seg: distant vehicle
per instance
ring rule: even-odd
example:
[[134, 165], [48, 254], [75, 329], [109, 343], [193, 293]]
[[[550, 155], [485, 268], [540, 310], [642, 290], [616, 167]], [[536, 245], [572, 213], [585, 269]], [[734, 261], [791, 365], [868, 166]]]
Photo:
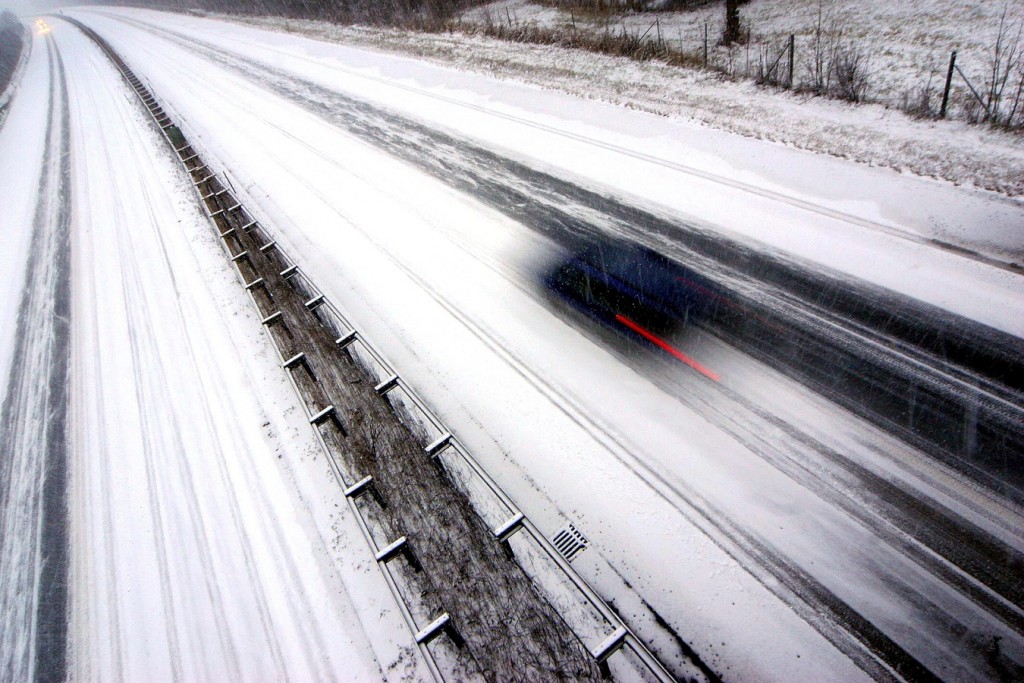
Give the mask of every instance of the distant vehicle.
[[559, 264], [543, 278], [545, 287], [570, 305], [598, 321], [620, 331], [638, 326], [656, 334], [668, 334], [697, 319], [713, 316], [721, 299], [711, 281], [690, 269], [646, 247], [625, 241], [598, 241], [578, 250], [574, 255]]

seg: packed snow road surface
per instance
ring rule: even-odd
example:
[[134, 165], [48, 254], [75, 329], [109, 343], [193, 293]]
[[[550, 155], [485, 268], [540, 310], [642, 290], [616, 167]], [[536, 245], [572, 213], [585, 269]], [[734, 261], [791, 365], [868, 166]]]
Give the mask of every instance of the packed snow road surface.
[[[31, 62], [23, 97], [30, 102], [28, 110], [20, 108], [7, 124], [14, 133], [0, 140], [2, 159], [24, 159], [24, 166], [5, 165], [0, 181], [11, 193], [8, 217], [17, 228], [3, 237], [9, 251], [4, 260], [12, 281], [4, 291], [4, 351], [1, 377], [6, 378], [0, 429], [3, 456], [0, 464], [0, 614], [3, 620], [0, 671], [6, 680], [27, 680], [34, 677], [56, 680], [64, 675], [65, 659], [68, 544], [66, 512], [69, 401], [68, 388], [70, 355], [69, 318], [71, 301], [70, 280], [69, 118], [64, 65], [52, 44], [39, 45]], [[41, 154], [21, 157], [19, 144], [26, 144]], [[32, 122], [25, 115], [34, 108], [46, 115]]]
[[[1019, 206], [943, 186], [721, 137], [721, 157], [685, 154], [687, 137], [716, 136], [617, 110], [394, 58], [200, 19], [135, 11], [79, 11], [76, 15], [108, 40], [190, 128], [190, 135], [227, 164], [234, 184], [324, 291], [362, 326], [532, 518], [555, 532], [570, 521], [590, 539], [573, 564], [658, 652], [684, 642], [725, 679], [926, 678], [977, 680], [1019, 675], [1024, 664], [1024, 622], [1018, 581], [1024, 525], [1013, 497], [994, 493], [722, 341], [712, 330], [693, 330], [669, 341], [719, 377], [717, 384], [671, 357], [588, 325], [550, 303], [535, 281], [566, 244], [546, 216], [610, 232], [626, 229], [608, 207], [700, 226], [705, 233], [890, 291], [1016, 339], [1024, 332], [1020, 275], [928, 245], [929, 197], [952, 221], [1021, 220]], [[69, 65], [72, 201], [80, 215], [72, 234], [72, 426], [70, 670], [128, 679], [154, 651], [157, 674], [188, 678], [273, 670], [300, 677], [331, 676], [352, 662], [370, 677], [424, 673], [387, 633], [402, 633], [394, 617], [377, 624], [377, 608], [351, 586], [381, 589], [360, 563], [333, 552], [355, 537], [331, 512], [322, 463], [306, 462], [309, 441], [253, 321], [167, 159], [111, 68], [71, 25], [56, 21], [55, 44]], [[747, 152], [790, 169], [795, 186], [778, 185], [739, 165]], [[852, 189], [813, 193], [815, 172]], [[885, 185], [879, 205], [864, 200]], [[662, 233], [658, 246], [679, 245]]]
[[[306, 680], [428, 675], [400, 638], [401, 619], [377, 608], [390, 598], [375, 571], [353, 566], [339, 553], [359, 531], [337, 513], [326, 465], [309, 461], [316, 444], [294, 415], [290, 392], [265, 341], [245, 330], [252, 317], [232, 277], [220, 261], [204, 221], [184, 191], [186, 179], [174, 172], [156, 135], [105, 56], [79, 32], [60, 21], [58, 35], [37, 36], [25, 83], [2, 132], [4, 178], [33, 177], [31, 164], [43, 161], [38, 188], [26, 192], [40, 210], [8, 214], [13, 253], [29, 254], [18, 332], [29, 338], [5, 364], [9, 396], [40, 396], [31, 412], [8, 399], [4, 409], [3, 453], [19, 473], [4, 481], [3, 679], [18, 680], [66, 678], [109, 680], [246, 680], [268, 676]], [[67, 510], [54, 543], [64, 543], [69, 564], [58, 577], [37, 568], [59, 554], [47, 547], [46, 518], [33, 510], [43, 503]], [[55, 448], [23, 442], [52, 432], [66, 417], [66, 502], [47, 483], [62, 471], [50, 461]], [[48, 643], [39, 602], [66, 580], [68, 602], [52, 605], [53, 614], [66, 619], [67, 663], [63, 640]], [[66, 406], [46, 404], [55, 387], [66, 391]], [[44, 351], [69, 357], [62, 367], [57, 356], [42, 367], [36, 357]], [[56, 242], [59, 248], [36, 248], [36, 234]], [[70, 215], [70, 247], [58, 241]], [[70, 381], [49, 377], [69, 365]], [[35, 571], [35, 588], [19, 578]], [[49, 297], [55, 303], [37, 308], [33, 302]]]

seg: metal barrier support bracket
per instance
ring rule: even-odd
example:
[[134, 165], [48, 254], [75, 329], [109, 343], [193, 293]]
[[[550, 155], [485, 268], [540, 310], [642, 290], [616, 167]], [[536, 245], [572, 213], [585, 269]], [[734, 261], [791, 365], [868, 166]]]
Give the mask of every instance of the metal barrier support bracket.
[[397, 386], [399, 381], [399, 376], [396, 374], [389, 377], [374, 387], [374, 389], [379, 395], [384, 395]]
[[353, 329], [341, 337], [336, 340], [336, 345], [341, 349], [345, 348], [357, 339], [358, 335], [357, 331]]
[[418, 644], [424, 645], [428, 644], [442, 634], [447, 635], [457, 647], [461, 648], [465, 643], [465, 641], [454, 627], [448, 614], [444, 613], [423, 629], [418, 632], [415, 637]]
[[344, 495], [348, 498], [355, 499], [367, 493], [373, 497], [381, 508], [386, 508], [387, 506], [372, 476], [368, 475], [344, 491]]
[[[343, 426], [335, 408], [333, 405], [329, 405], [318, 413], [310, 418], [310, 424], [314, 426], [318, 426], [327, 421], [332, 422], [343, 436], [347, 436], [347, 432]], [[306, 366], [308, 371], [308, 363]]]
[[[238, 203], [233, 206], [221, 209], [217, 211], [210, 214], [210, 218], [213, 218], [223, 213], [226, 214], [235, 211], [241, 207], [241, 203]], [[212, 196], [215, 196], [227, 192], [227, 187], [221, 191]]]
[[608, 658], [624, 645], [628, 632], [625, 626], [620, 626], [591, 652], [592, 656], [601, 664], [605, 663]]
[[417, 572], [421, 571], [422, 567], [412, 550], [407, 538], [403, 536], [376, 553], [375, 560], [380, 563], [386, 564], [400, 554], [403, 555], [412, 568]]
[[426, 447], [425, 450], [429, 456], [434, 457], [446, 448], [450, 443], [453, 437], [450, 432], [446, 432], [437, 439]]

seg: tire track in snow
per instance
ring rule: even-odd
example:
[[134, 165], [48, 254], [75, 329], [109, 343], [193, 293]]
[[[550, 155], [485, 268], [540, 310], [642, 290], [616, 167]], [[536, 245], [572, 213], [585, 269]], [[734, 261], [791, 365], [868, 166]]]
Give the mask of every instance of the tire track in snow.
[[[186, 488], [186, 495], [178, 497], [168, 483], [168, 477], [157, 470], [157, 455], [166, 452], [168, 443], [172, 444], [170, 452], [183, 455], [186, 451], [178, 436], [182, 428], [177, 424], [167, 425], [159, 416], [151, 417], [146, 407], [160, 404], [148, 389], [148, 379], [155, 365], [146, 360], [160, 357], [155, 350], [156, 343], [148, 316], [139, 316], [139, 310], [159, 310], [159, 302], [150, 301], [139, 268], [139, 255], [143, 250], [138, 247], [135, 226], [130, 229], [124, 222], [124, 213], [115, 214], [110, 233], [114, 236], [117, 268], [126, 318], [126, 328], [135, 379], [134, 384], [142, 444], [142, 459], [146, 474], [146, 490], [155, 541], [152, 550], [156, 553], [161, 597], [165, 614], [164, 627], [173, 681], [184, 680], [182, 642], [178, 631], [177, 598], [173, 590], [175, 583], [171, 577], [170, 530], [168, 519], [174, 519], [174, 513], [165, 513], [165, 501], [184, 500], [205, 564], [211, 566], [209, 543], [201, 526], [190, 486]], [[219, 661], [226, 661], [233, 680], [239, 680], [238, 655], [228, 638], [230, 633], [224, 621], [224, 601], [219, 598], [219, 590], [206, 571], [201, 577], [214, 608], [212, 614], [220, 643]], [[122, 191], [128, 196], [139, 196], [150, 211], [150, 225], [156, 225], [148, 189], [139, 179], [145, 177], [145, 162], [136, 155], [131, 160], [135, 173], [130, 174]], [[91, 61], [98, 82], [117, 82], [117, 73], [102, 74], [107, 61], [88, 43], [81, 41], [86, 49], [95, 52], [96, 58]], [[132, 132], [139, 126], [122, 108], [118, 108], [120, 126], [111, 126], [98, 132], [104, 139], [110, 135], [107, 131]], [[126, 159], [114, 159], [110, 150], [117, 147], [109, 142], [102, 145], [106, 169], [118, 169], [124, 166]], [[120, 96], [111, 89], [100, 94], [99, 88], [89, 92], [97, 108], [105, 98]], [[180, 459], [169, 463], [159, 463], [168, 474]], [[154, 385], [165, 388], [171, 385], [164, 375]], [[107, 502], [112, 508], [116, 502], [108, 497]]]
[[67, 592], [68, 550], [67, 523], [68, 387], [70, 367], [70, 224], [68, 116], [65, 75], [61, 57], [51, 41], [47, 40], [50, 90], [43, 163], [22, 301], [20, 305], [13, 363], [0, 418], [0, 564], [0, 616], [4, 624], [0, 677], [12, 680], [57, 680], [65, 677], [67, 658]]
[[[229, 653], [231, 679], [240, 680], [237, 648], [224, 638], [231, 634], [221, 616], [230, 606], [222, 598], [210, 570], [214, 566], [211, 538], [195, 495], [195, 470], [186, 454], [195, 453], [217, 438], [219, 431], [213, 423], [213, 407], [230, 405], [230, 392], [213, 367], [201, 367], [196, 356], [196, 344], [184, 341], [171, 350], [160, 331], [183, 330], [189, 339], [192, 333], [181, 304], [185, 298], [178, 288], [164, 236], [159, 229], [147, 231], [142, 227], [160, 225], [153, 208], [158, 199], [150, 195], [150, 186], [129, 177], [122, 191], [128, 196], [138, 196], [148, 213], [148, 220], [130, 230], [118, 215], [113, 232], [117, 241], [117, 261], [131, 343], [136, 390], [139, 406], [154, 405], [161, 394], [176, 386], [173, 377], [196, 377], [197, 404], [210, 407], [199, 412], [201, 420], [185, 427], [178, 419], [162, 420], [142, 414], [150, 502], [158, 535], [157, 550], [168, 544], [175, 528], [169, 525], [164, 531], [165, 517], [170, 517], [165, 501], [184, 500], [202, 562], [207, 571], [203, 574], [223, 653]], [[224, 456], [239, 452], [244, 441], [239, 428], [232, 422], [232, 433], [238, 436], [233, 446], [218, 448], [213, 469], [221, 482], [233, 527], [244, 559], [243, 567], [253, 591], [266, 648], [270, 653], [278, 679], [288, 678], [273, 614], [253, 559], [255, 554], [244, 526], [242, 512]], [[304, 653], [305, 668], [318, 679], [329, 679], [332, 674], [323, 655], [330, 647], [308, 615], [316, 609], [304, 592], [291, 590], [287, 604]], [[276, 516], [264, 506], [258, 512], [273, 533], [274, 544], [279, 549], [276, 558], [293, 585], [300, 585], [299, 574]], [[138, 264], [140, 254], [155, 254], [162, 267], [156, 268], [169, 287], [152, 288], [152, 270], [143, 275]], [[118, 112], [123, 129], [139, 137], [139, 125], [121, 108]], [[171, 452], [183, 457], [149, 467], [154, 453]], [[181, 373], [181, 367], [168, 368], [162, 358], [184, 358], [191, 372]], [[134, 153], [135, 178], [142, 178], [149, 160]], [[161, 579], [165, 605], [173, 606], [176, 594], [168, 595], [166, 574]], [[116, 145], [103, 145], [107, 167], [112, 168], [116, 160], [123, 166], [126, 159], [113, 159], [107, 151]], [[247, 489], [258, 488], [258, 483], [243, 469]], [[157, 562], [162, 569], [175, 561], [164, 554]], [[158, 325], [144, 311], [161, 311]], [[180, 652], [184, 646], [171, 642], [171, 652]], [[121, 95], [123, 88], [107, 94], [107, 99]], [[121, 79], [112, 69], [109, 78]], [[173, 612], [168, 622], [178, 622]], [[176, 638], [172, 631], [167, 638], [172, 641]], [[145, 262], [154, 265], [148, 255]]]
[[[241, 547], [246, 573], [257, 600], [260, 621], [266, 645], [270, 652], [279, 678], [286, 678], [286, 670], [270, 607], [254, 559], [254, 553], [243, 521], [244, 517], [225, 458], [226, 452], [218, 447], [214, 460], [218, 476], [227, 501], [236, 538]], [[293, 593], [288, 605], [294, 621], [301, 629], [306, 666], [311, 670], [319, 670], [319, 676], [325, 680], [329, 675], [315, 655], [329, 648], [313, 627], [303, 628], [310, 623], [304, 615], [312, 613], [314, 607], [303, 593]], [[175, 328], [182, 329], [188, 338], [192, 335], [181, 306], [184, 298], [178, 289], [164, 237], [157, 229], [154, 234], [167, 279], [176, 296], [150, 302], [144, 310], [161, 309], [161, 313], [172, 313]], [[179, 356], [187, 359], [188, 376], [196, 378], [203, 404], [210, 407], [230, 404], [229, 391], [219, 382], [215, 395], [206, 383], [220, 376], [201, 367], [195, 355], [196, 343], [187, 343]], [[188, 458], [179, 460], [188, 494], [194, 526], [203, 546], [208, 569], [213, 567], [209, 538], [195, 497], [194, 474]], [[273, 532], [282, 551], [278, 556], [295, 586], [298, 582], [298, 571], [282, 540], [284, 533], [276, 517], [261, 509], [261, 516]], [[205, 432], [211, 439], [218, 433], [213, 422], [212, 410], [202, 410]], [[141, 192], [147, 199], [145, 203], [150, 211], [150, 226], [160, 224], [152, 210], [154, 202], [149, 199], [148, 188], [142, 187]], [[182, 431], [175, 429], [175, 450], [180, 453], [195, 452], [179, 438]], [[215, 600], [217, 614], [223, 611], [223, 601], [218, 594]], [[237, 653], [231, 647], [236, 681], [239, 677], [237, 670]], [[233, 432], [239, 436], [237, 443], [244, 443], [237, 426], [231, 421]], [[170, 385], [164, 372], [156, 386]], [[222, 625], [219, 632], [228, 633], [227, 625]], [[145, 296], [146, 289], [139, 287], [140, 296]], [[143, 250], [132, 247], [132, 254]]]
[[[148, 404], [142, 388], [143, 375], [139, 373], [146, 365], [135, 325], [130, 323], [126, 327], [132, 368], [135, 378], [133, 389], [136, 404], [139, 408], [138, 417], [140, 427], [141, 457], [144, 466], [148, 507], [154, 539], [152, 549], [156, 553], [160, 595], [165, 618], [163, 623], [169, 655], [168, 662], [171, 668], [172, 681], [179, 682], [183, 680], [183, 673], [181, 668], [182, 654], [178, 632], [175, 602], [169, 570], [169, 560], [166, 524], [158, 491], [159, 481], [153, 460], [157, 452], [152, 439], [154, 428], [145, 408]], [[131, 313], [132, 288], [128, 278], [122, 270], [119, 274], [121, 288], [120, 295], [130, 319]], [[113, 227], [119, 238], [127, 227], [118, 219]]]
[[[100, 354], [89, 355], [87, 349], [101, 349], [100, 331], [110, 327], [96, 302], [110, 303], [109, 292], [100, 293], [96, 284], [102, 281], [96, 243], [84, 230], [74, 236], [75, 287], [74, 292], [75, 335], [73, 375], [74, 403], [73, 438], [75, 457], [72, 498], [72, 515], [79, 529], [73, 539], [76, 550], [73, 554], [74, 589], [71, 616], [75, 634], [102, 633], [109, 640], [110, 670], [105, 670], [99, 656], [81, 645], [73, 648], [69, 677], [85, 679], [107, 677], [115, 682], [124, 680], [123, 646], [125, 637], [119, 620], [123, 606], [117, 582], [119, 559], [113, 501], [118, 492], [110, 457], [86, 459], [83, 454], [117, 452], [107, 430], [89, 428], [100, 423], [108, 413], [104, 391], [88, 392], [87, 387], [102, 386], [116, 375], [116, 369]], [[94, 600], [84, 604], [94, 591], [97, 580], [103, 585], [103, 602]], [[88, 178], [79, 175], [76, 180], [88, 195]], [[96, 577], [94, 565], [102, 565], [106, 573], [105, 577]]]
[[[108, 650], [111, 654], [111, 681], [124, 681], [123, 643], [124, 637], [120, 622], [122, 605], [116, 580], [120, 554], [113, 535], [116, 528], [113, 514], [115, 486], [110, 458], [102, 457], [89, 464], [79, 457], [75, 467], [72, 508], [81, 528], [91, 530], [73, 538], [78, 550], [73, 560], [76, 602], [93, 591], [93, 580], [85, 576], [94, 562], [103, 564], [107, 578], [103, 590], [105, 600], [106, 636], [111, 644]], [[81, 386], [100, 382], [99, 378], [109, 376], [102, 368], [102, 360], [97, 357], [88, 360], [82, 356], [83, 338], [76, 345], [76, 357], [73, 372], [78, 393], [74, 400], [76, 417], [73, 437], [76, 453], [87, 452], [109, 453], [113, 450], [105, 430], [93, 430], [96, 443], [85, 447], [90, 433], [84, 426], [99, 422], [99, 416], [107, 414], [106, 399], [102, 391], [88, 397], [81, 393]], [[102, 329], [97, 309], [94, 305], [82, 303], [98, 301], [100, 295], [93, 286], [94, 280], [85, 276], [84, 265], [78, 268], [76, 278], [75, 333], [84, 338], [87, 330], [93, 332]], [[72, 652], [71, 675], [82, 674], [82, 678], [96, 679], [98, 666], [91, 653], [79, 652], [77, 647]], [[72, 619], [76, 630], [81, 633], [98, 633], [104, 620], [95, 618], [90, 609], [81, 609], [81, 615], [77, 603], [73, 609]], [[81, 253], [90, 248], [83, 245], [76, 252], [76, 259], [85, 264], [91, 261]], [[93, 501], [88, 493], [100, 490], [100, 501]], [[100, 345], [94, 335], [88, 345], [95, 348]], [[91, 363], [95, 363], [95, 373], [90, 372]], [[96, 547], [96, 535], [100, 536], [99, 548]], [[90, 464], [94, 464], [99, 471], [92, 471]], [[84, 548], [92, 548], [89, 554]]]
[[[227, 606], [214, 579], [216, 562], [201, 505], [196, 496], [196, 477], [188, 453], [195, 453], [202, 444], [214, 440], [217, 430], [213, 424], [210, 410], [202, 410], [203, 429], [187, 429], [176, 421], [164, 438], [173, 443], [170, 451], [182, 456], [163, 464], [160, 480], [164, 489], [163, 497], [168, 500], [185, 498], [193, 531], [206, 570], [203, 574], [223, 651], [227, 656], [232, 679], [240, 681], [239, 650], [229, 638], [230, 630], [223, 617]], [[278, 678], [284, 679], [286, 670], [273, 623], [272, 614], [253, 560], [253, 553], [242, 518], [234, 488], [225, 470], [224, 450], [216, 448], [215, 468], [228, 504], [236, 539], [241, 546], [247, 578], [256, 598], [260, 623], [266, 645], [271, 654]], [[140, 237], [134, 230], [126, 235], [129, 246], [124, 258], [133, 264], [133, 281], [136, 300], [146, 302], [145, 306], [129, 306], [128, 311], [160, 311], [161, 316], [171, 312], [174, 321], [171, 326], [188, 332], [189, 328], [181, 309], [182, 295], [178, 288], [164, 238], [158, 229], [148, 239], [155, 239], [162, 265], [162, 275], [174, 289], [174, 296], [153, 298], [139, 275], [137, 255], [152, 250], [152, 246], [139, 246]], [[177, 355], [187, 360], [188, 371], [183, 374], [197, 379], [196, 387], [199, 391], [198, 404], [211, 407], [230, 404], [226, 396], [211, 397], [204, 380], [211, 374], [199, 368], [195, 356], [195, 344], [186, 344]], [[132, 327], [146, 330], [146, 340], [149, 353], [155, 357], [168, 357], [156, 351], [160, 340], [153, 330], [148, 317], [133, 320]], [[139, 191], [149, 212], [149, 226], [159, 226], [148, 187], [143, 184]], [[156, 369], [159, 376], [153, 383], [154, 387], [168, 387], [174, 384], [163, 364], [157, 364]], [[167, 480], [175, 468], [183, 490], [177, 496]], [[199, 443], [185, 443], [181, 436], [188, 433]], [[312, 661], [312, 647], [306, 644], [307, 660]], [[195, 439], [196, 432], [202, 432], [205, 438]], [[136, 164], [145, 164], [147, 160], [136, 159]]]

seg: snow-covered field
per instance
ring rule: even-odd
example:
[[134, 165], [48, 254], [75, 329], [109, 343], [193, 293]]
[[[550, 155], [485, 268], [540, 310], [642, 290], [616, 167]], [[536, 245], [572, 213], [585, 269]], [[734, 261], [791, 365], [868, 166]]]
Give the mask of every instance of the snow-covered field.
[[[545, 305], [530, 276], [551, 245], [520, 222], [378, 148], [320, 94], [338, 92], [394, 117], [387, 133], [414, 142], [404, 118], [578, 184], [768, 250], [903, 293], [1024, 337], [1024, 283], [1000, 263], [1021, 258], [1022, 205], [1006, 197], [771, 144], [693, 123], [696, 113], [671, 118], [615, 105], [645, 92], [658, 67], [472, 39], [320, 28], [350, 47], [206, 19], [134, 10], [81, 10], [73, 14], [105, 37], [188, 127], [189, 135], [225, 165], [234, 184], [301, 267], [389, 358], [528, 514], [550, 533], [572, 521], [592, 542], [574, 565], [659, 653], [674, 649], [667, 626], [727, 680], [857, 680], [893, 672], [767, 564], [787, 567], [861, 616], [920, 664], [944, 679], [977, 680], [1024, 667], [1024, 641], [1017, 629], [900, 549], [915, 542], [890, 527], [856, 487], [818, 458], [816, 443], [978, 527], [1015, 550], [1024, 548], [1020, 509], [963, 483], [944, 467], [714, 339], [681, 337], [693, 355], [722, 374], [717, 386], [683, 366], [603, 345]], [[255, 678], [420, 679], [426, 674], [331, 477], [254, 314], [190, 197], [187, 182], [106, 59], [73, 26], [55, 19], [51, 40], [67, 66], [72, 204], [71, 601], [71, 678]], [[879, 143], [893, 113], [763, 98], [751, 88], [693, 78], [692, 110], [710, 98], [710, 119], [726, 131], [753, 125], [766, 109], [786, 113], [788, 130], [834, 146], [835, 130], [853, 128], [855, 153], [928, 166], [947, 153], [958, 179], [1000, 184], [1021, 161], [1021, 150], [977, 129], [902, 122]], [[47, 53], [37, 48], [0, 143], [34, 160], [43, 158]], [[37, 179], [0, 156], [0, 177], [20, 180], [3, 302], [17, 301]], [[972, 139], [1001, 160], [995, 171], [967, 170], [976, 159]], [[576, 97], [602, 69], [607, 82], [595, 101]], [[364, 49], [367, 44], [431, 55], [431, 62]], [[935, 246], [934, 238], [978, 252], [980, 259]], [[659, 100], [647, 93], [634, 108], [650, 111]]]
[[[1024, 23], [1024, 7], [1020, 2], [1002, 1], [916, 0], [912, 2], [878, 2], [874, 0], [753, 0], [740, 8], [743, 29], [750, 32], [750, 43], [735, 47], [732, 56], [735, 71], [754, 71], [763, 48], [768, 48], [772, 60], [794, 34], [797, 44], [794, 79], [797, 85], [810, 79], [810, 46], [820, 22], [823, 30], [839, 29], [842, 44], [858, 46], [868, 56], [869, 98], [897, 107], [905, 93], [930, 84], [936, 111], [952, 49], [958, 50], [958, 64], [979, 91], [984, 89], [1004, 12], [1010, 41]], [[703, 52], [705, 24], [708, 28], [710, 58], [723, 65], [730, 59], [728, 50], [718, 45], [725, 21], [722, 3], [712, 3], [688, 11], [628, 13], [611, 17], [610, 28], [654, 39], [658, 31], [665, 42], [688, 53], [699, 54]], [[577, 30], [605, 31], [606, 20], [525, 0], [499, 0], [466, 12], [462, 20], [474, 23], [531, 22], [540, 26], [566, 28], [575, 24]], [[967, 89], [960, 78], [955, 83], [958, 96], [967, 96]]]

